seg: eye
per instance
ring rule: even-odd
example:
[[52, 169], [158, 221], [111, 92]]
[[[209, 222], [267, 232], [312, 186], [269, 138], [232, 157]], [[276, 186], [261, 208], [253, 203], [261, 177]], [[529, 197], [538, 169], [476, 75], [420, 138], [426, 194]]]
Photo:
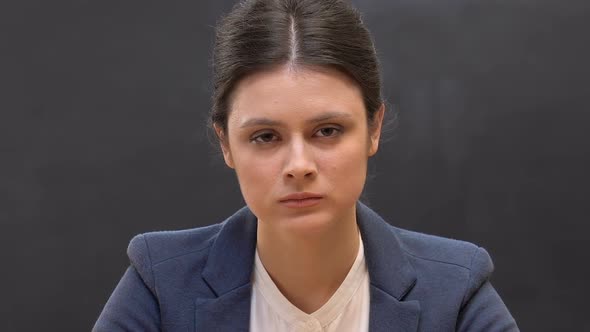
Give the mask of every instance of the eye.
[[277, 140], [277, 136], [274, 134], [270, 132], [266, 132], [253, 136], [250, 140], [251, 143], [259, 144], [263, 144], [270, 143], [273, 141]]
[[337, 127], [326, 127], [319, 129], [316, 133], [317, 136], [319, 134], [320, 137], [331, 137], [339, 135], [342, 131], [342, 129]]

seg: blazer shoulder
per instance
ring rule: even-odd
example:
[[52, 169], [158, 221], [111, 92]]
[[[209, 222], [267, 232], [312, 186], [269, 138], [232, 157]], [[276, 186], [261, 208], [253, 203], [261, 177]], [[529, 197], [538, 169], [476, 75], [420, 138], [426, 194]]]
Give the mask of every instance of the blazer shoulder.
[[223, 223], [219, 223], [207, 226], [189, 229], [172, 231], [160, 231], [144, 233], [135, 236], [130, 242], [128, 249], [128, 254], [131, 258], [137, 254], [142, 254], [149, 253], [150, 257], [151, 263], [154, 264], [182, 255], [202, 250], [210, 246], [222, 227]]
[[169, 259], [203, 250], [210, 246], [218, 234], [223, 224], [219, 223], [207, 226], [189, 229], [170, 231], [159, 231], [144, 233], [134, 236], [131, 240], [127, 249], [127, 253], [132, 263], [139, 263], [144, 262], [153, 265]]
[[148, 286], [154, 285], [152, 267], [161, 262], [181, 256], [202, 251], [210, 247], [225, 222], [208, 226], [190, 229], [171, 231], [160, 231], [144, 233], [134, 236], [128, 245], [127, 252], [131, 265], [137, 270]]
[[[461, 278], [465, 284], [462, 303], [471, 298], [483, 284], [489, 280], [494, 269], [494, 265], [490, 256], [485, 249], [469, 242], [452, 239], [396, 228], [396, 231], [401, 243], [402, 249], [414, 260], [419, 260], [423, 263], [435, 269], [449, 267], [458, 272], [462, 270], [465, 272], [458, 274], [465, 276]], [[434, 276], [436, 279], [440, 276]]]
[[409, 255], [417, 259], [426, 260], [439, 263], [455, 265], [467, 269], [472, 273], [487, 275], [491, 274], [494, 267], [491, 257], [485, 249], [469, 242], [432, 235], [407, 230], [394, 227], [402, 246], [403, 250]]

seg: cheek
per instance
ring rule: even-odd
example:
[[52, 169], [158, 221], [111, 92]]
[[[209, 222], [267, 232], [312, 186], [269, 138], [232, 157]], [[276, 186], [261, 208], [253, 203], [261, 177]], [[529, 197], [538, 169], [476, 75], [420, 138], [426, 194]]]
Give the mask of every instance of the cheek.
[[264, 196], [263, 194], [267, 195], [273, 191], [273, 187], [276, 180], [280, 173], [280, 168], [278, 160], [275, 158], [265, 158], [257, 154], [243, 154], [234, 160], [235, 162], [235, 169], [240, 185], [243, 196], [247, 201], [254, 197], [259, 198]]
[[323, 176], [329, 179], [330, 184], [336, 193], [341, 192], [342, 194], [355, 192], [362, 189], [366, 176], [367, 163], [366, 148], [365, 144], [351, 144], [346, 147], [339, 149], [333, 153], [326, 153], [322, 154]]

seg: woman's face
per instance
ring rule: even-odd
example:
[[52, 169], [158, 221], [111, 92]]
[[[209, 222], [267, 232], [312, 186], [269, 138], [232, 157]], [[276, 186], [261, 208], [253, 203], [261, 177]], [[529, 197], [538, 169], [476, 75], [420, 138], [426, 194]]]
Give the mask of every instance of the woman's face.
[[[384, 107], [375, 115], [376, 123], [369, 131], [362, 93], [354, 80], [334, 69], [324, 68], [320, 70], [300, 69], [293, 70], [285, 66], [277, 69], [255, 73], [242, 80], [234, 90], [226, 136], [216, 127], [217, 134], [222, 138], [222, 148], [226, 164], [235, 170], [244, 199], [261, 223], [271, 223], [276, 226], [309, 229], [333, 225], [340, 220], [355, 218], [355, 204], [361, 193], [365, 182], [368, 158], [377, 151]], [[311, 196], [303, 200], [289, 200], [288, 195], [301, 194], [299, 198]]]

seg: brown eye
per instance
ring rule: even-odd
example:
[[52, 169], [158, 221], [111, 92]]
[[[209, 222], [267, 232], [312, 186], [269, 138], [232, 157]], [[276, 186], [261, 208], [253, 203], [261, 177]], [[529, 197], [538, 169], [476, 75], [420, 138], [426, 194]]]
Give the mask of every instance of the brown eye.
[[335, 136], [341, 133], [342, 130], [340, 128], [332, 127], [326, 127], [317, 131], [320, 137], [330, 137]]
[[254, 136], [251, 140], [250, 138], [250, 142], [259, 144], [261, 143], [262, 144], [269, 143], [275, 140], [276, 140], [276, 135], [272, 134], [274, 133], [266, 132], [268, 133], [264, 133]]

